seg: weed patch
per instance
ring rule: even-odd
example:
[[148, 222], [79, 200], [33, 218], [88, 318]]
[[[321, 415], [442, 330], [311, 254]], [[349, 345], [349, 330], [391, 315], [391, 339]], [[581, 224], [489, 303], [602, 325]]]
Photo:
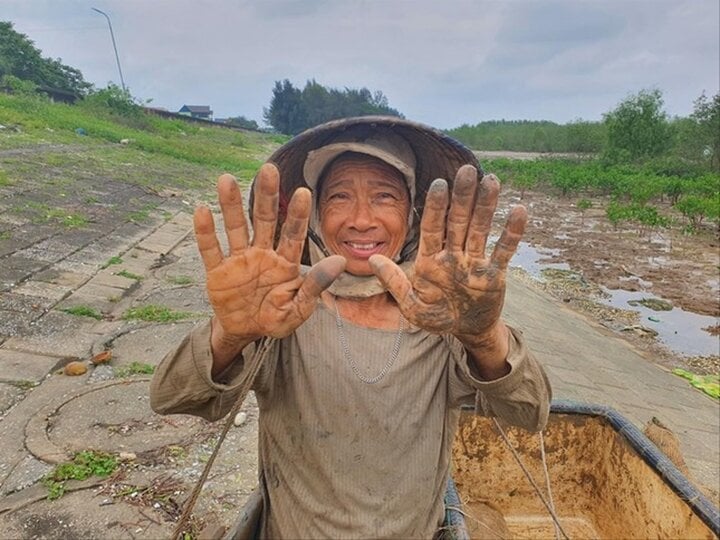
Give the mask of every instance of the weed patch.
[[123, 259], [119, 256], [113, 256], [104, 263], [101, 268], [103, 269], [107, 268], [112, 265], [118, 265], [122, 263]]
[[135, 274], [126, 270], [122, 270], [118, 272], [117, 271], [116, 275], [124, 277], [138, 281], [142, 280], [144, 278], [142, 276]]
[[188, 285], [194, 283], [193, 277], [186, 276], [180, 275], [182, 276], [167, 276], [167, 281], [173, 284], [178, 285]]
[[122, 378], [134, 375], [153, 374], [155, 369], [155, 366], [146, 363], [138, 362], [133, 362], [125, 366], [114, 367], [113, 372], [115, 377]]
[[18, 388], [22, 390], [28, 390], [38, 385], [39, 384], [35, 382], [30, 380], [19, 380], [15, 381], [10, 381], [9, 384]]
[[123, 320], [138, 320], [150, 322], [172, 322], [193, 317], [195, 315], [189, 312], [175, 311], [163, 306], [155, 305], [148, 305], [129, 309], [123, 316]]
[[92, 318], [98, 320], [102, 320], [102, 315], [94, 309], [88, 306], [79, 305], [75, 306], [61, 309], [60, 311], [67, 313], [71, 315]]
[[8, 176], [6, 172], [2, 170], [0, 170], [0, 187], [4, 187], [12, 185], [12, 183]]
[[93, 476], [104, 477], [108, 476], [116, 470], [118, 466], [118, 461], [116, 457], [106, 453], [89, 450], [78, 452], [74, 457], [72, 461], [59, 464], [43, 478], [43, 483], [48, 489], [48, 500], [54, 500], [60, 498], [65, 493], [67, 480], [84, 480]]

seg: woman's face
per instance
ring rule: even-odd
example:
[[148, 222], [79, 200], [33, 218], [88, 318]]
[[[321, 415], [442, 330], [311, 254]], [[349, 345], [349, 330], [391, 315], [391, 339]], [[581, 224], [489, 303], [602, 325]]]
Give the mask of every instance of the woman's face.
[[408, 230], [408, 216], [410, 209], [409, 195], [403, 175], [391, 166], [376, 158], [356, 154], [351, 156], [341, 156], [331, 164], [320, 187], [319, 208], [320, 226], [326, 247], [331, 253], [344, 256], [347, 260], [346, 271], [355, 275], [373, 275], [368, 260], [371, 255], [381, 254], [392, 259], [398, 255], [404, 243]]

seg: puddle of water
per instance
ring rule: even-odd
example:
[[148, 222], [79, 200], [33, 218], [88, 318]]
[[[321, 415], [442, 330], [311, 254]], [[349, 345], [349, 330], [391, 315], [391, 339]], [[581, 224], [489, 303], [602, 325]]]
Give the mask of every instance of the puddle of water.
[[[602, 287], [603, 291], [607, 293], [608, 297], [599, 301], [609, 306], [625, 310], [633, 310], [640, 313], [641, 324], [658, 332], [657, 339], [677, 354], [690, 356], [699, 355], [717, 355], [720, 351], [720, 336], [713, 336], [701, 329], [720, 323], [720, 318], [695, 314], [675, 307], [670, 311], [654, 311], [642, 305], [633, 306], [627, 303], [648, 298], [660, 300], [661, 299], [647, 292], [639, 291], [612, 290]], [[524, 242], [520, 242], [518, 249], [511, 262], [511, 266], [521, 268], [537, 281], [543, 281], [542, 270], [548, 268], [572, 270], [568, 263], [542, 263], [538, 261], [561, 254], [562, 250], [558, 249], [536, 248]], [[636, 277], [621, 277], [620, 280], [636, 280], [641, 287], [650, 287], [652, 283]], [[606, 261], [598, 260], [596, 264], [602, 265]], [[489, 240], [494, 243], [498, 237], [494, 237]], [[652, 321], [649, 317], [655, 319], [660, 322]]]
[[544, 281], [541, 271], [546, 268], [553, 268], [565, 270], [570, 270], [570, 266], [566, 263], [540, 263], [541, 260], [550, 257], [559, 255], [562, 250], [558, 249], [540, 248], [536, 248], [525, 242], [520, 242], [517, 250], [511, 261], [511, 267], [521, 268], [538, 281]]
[[613, 290], [601, 287], [610, 297], [600, 301], [607, 305], [621, 309], [638, 311], [641, 316], [641, 324], [658, 332], [657, 339], [677, 353], [688, 355], [717, 355], [720, 350], [720, 336], [712, 336], [701, 328], [715, 325], [720, 322], [720, 318], [710, 316], [700, 315], [675, 307], [670, 311], [655, 311], [642, 305], [631, 306], [628, 301], [636, 301], [644, 299], [661, 299], [647, 292], [637, 291]]

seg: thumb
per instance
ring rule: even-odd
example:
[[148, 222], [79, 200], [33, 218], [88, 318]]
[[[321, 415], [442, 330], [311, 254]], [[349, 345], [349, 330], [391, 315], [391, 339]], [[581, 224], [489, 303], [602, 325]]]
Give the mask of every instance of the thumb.
[[370, 257], [368, 261], [371, 268], [382, 284], [393, 296], [400, 306], [406, 304], [412, 290], [412, 286], [408, 278], [399, 266], [388, 258], [382, 255], [377, 254]]
[[334, 255], [323, 259], [311, 267], [295, 297], [294, 302], [305, 320], [311, 314], [314, 309], [317, 300], [322, 292], [330, 286], [340, 275], [344, 271], [346, 264], [346, 259], [338, 255]]

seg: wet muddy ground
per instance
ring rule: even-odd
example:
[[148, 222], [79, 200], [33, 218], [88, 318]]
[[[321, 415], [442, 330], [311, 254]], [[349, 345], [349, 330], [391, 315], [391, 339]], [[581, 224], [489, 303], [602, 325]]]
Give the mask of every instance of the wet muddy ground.
[[[614, 228], [604, 215], [609, 199], [600, 197], [591, 198], [592, 207], [582, 213], [576, 206], [577, 198], [565, 198], [552, 194], [526, 191], [522, 200], [519, 192], [505, 186], [498, 208], [505, 209], [514, 204], [523, 204], [528, 208], [530, 217], [523, 244], [512, 264], [518, 277], [551, 293], [565, 303], [621, 334], [656, 362], [668, 367], [681, 367], [701, 374], [720, 373], [718, 325], [720, 319], [720, 236], [716, 227], [710, 225], [692, 235], [684, 232], [681, 215], [675, 228], [646, 232], [628, 224]], [[672, 212], [668, 204], [662, 211], [668, 215]]]

